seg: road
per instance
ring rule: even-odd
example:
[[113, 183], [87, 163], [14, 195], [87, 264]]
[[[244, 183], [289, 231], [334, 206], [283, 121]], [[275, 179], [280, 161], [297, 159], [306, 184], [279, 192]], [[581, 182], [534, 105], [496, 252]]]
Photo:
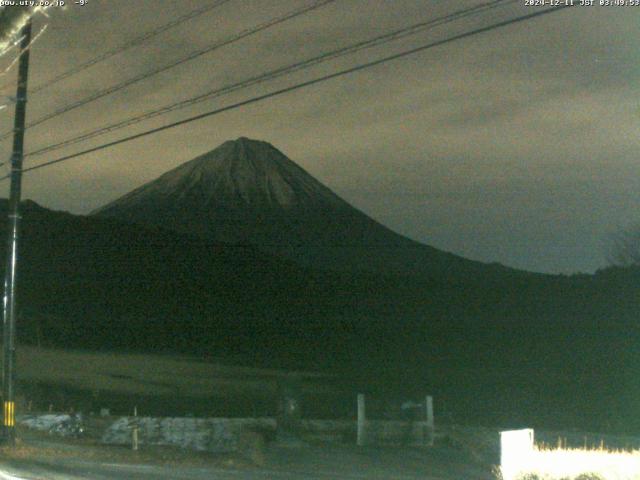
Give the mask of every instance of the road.
[[270, 448], [266, 453], [264, 466], [236, 467], [135, 464], [112, 462], [87, 461], [80, 458], [49, 458], [45, 459], [25, 458], [0, 461], [0, 480], [112, 480], [117, 479], [146, 480], [262, 480], [266, 479], [281, 480], [309, 479], [314, 480], [340, 479], [349, 480], [376, 479], [395, 480], [494, 480], [489, 467], [475, 463], [460, 453], [443, 448], [419, 449], [362, 449], [340, 446], [324, 446], [297, 448]]

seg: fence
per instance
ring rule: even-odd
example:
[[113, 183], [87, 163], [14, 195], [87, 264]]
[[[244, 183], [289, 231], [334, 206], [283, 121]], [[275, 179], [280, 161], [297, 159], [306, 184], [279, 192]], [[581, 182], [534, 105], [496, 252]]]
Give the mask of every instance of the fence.
[[367, 398], [364, 394], [357, 394], [357, 444], [361, 446], [375, 444], [400, 444], [416, 446], [429, 446], [433, 445], [435, 429], [433, 407], [433, 397], [425, 396], [422, 402], [381, 400], [374, 397]]

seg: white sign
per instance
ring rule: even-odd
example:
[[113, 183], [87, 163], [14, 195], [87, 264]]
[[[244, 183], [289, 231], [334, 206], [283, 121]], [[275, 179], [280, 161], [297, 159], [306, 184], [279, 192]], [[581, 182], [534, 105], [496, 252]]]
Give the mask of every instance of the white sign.
[[501, 440], [501, 471], [504, 479], [507, 480], [515, 477], [517, 473], [521, 470], [523, 466], [528, 464], [528, 458], [533, 454], [534, 440], [534, 433], [533, 429], [523, 429], [521, 430], [516, 430], [500, 432]]

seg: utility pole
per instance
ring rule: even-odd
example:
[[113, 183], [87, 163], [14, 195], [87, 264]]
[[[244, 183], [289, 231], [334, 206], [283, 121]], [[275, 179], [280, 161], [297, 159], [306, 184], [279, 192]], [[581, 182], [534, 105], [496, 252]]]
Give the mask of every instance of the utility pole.
[[3, 305], [3, 412], [3, 426], [5, 442], [11, 445], [15, 444], [15, 393], [14, 388], [15, 366], [16, 282], [17, 272], [19, 231], [20, 224], [19, 205], [21, 198], [22, 167], [27, 95], [27, 84], [29, 64], [29, 47], [31, 40], [31, 22], [30, 19], [20, 31], [20, 54], [14, 125], [14, 135], [11, 162], [10, 194], [8, 206], [8, 236]]

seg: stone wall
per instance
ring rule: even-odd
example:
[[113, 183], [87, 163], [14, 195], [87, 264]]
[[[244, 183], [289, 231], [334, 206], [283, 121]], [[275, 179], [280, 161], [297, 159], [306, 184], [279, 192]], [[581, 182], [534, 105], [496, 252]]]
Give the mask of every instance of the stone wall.
[[[231, 452], [237, 450], [243, 434], [256, 432], [266, 439], [275, 438], [277, 424], [275, 418], [206, 418], [181, 417], [78, 417], [85, 424], [86, 430], [105, 444], [120, 445], [130, 445], [132, 441], [132, 430], [137, 427], [140, 445], [163, 445], [210, 452]], [[426, 424], [418, 421], [412, 425], [406, 422], [396, 421], [368, 420], [366, 424], [366, 445], [424, 445]], [[311, 419], [300, 421], [300, 435], [303, 440], [316, 440], [356, 444], [356, 420], [315, 420]], [[47, 415], [24, 415], [17, 418], [21, 425], [61, 435], [68, 430], [60, 426], [69, 424], [69, 415], [45, 414]]]
[[132, 431], [137, 425], [140, 444], [173, 446], [201, 451], [218, 452], [231, 452], [236, 450], [241, 433], [254, 431], [261, 432], [275, 431], [276, 425], [275, 419], [269, 418], [240, 418], [236, 419], [214, 418], [187, 418], [121, 417], [108, 427], [102, 436], [102, 443], [109, 444], [123, 445], [131, 443]]

